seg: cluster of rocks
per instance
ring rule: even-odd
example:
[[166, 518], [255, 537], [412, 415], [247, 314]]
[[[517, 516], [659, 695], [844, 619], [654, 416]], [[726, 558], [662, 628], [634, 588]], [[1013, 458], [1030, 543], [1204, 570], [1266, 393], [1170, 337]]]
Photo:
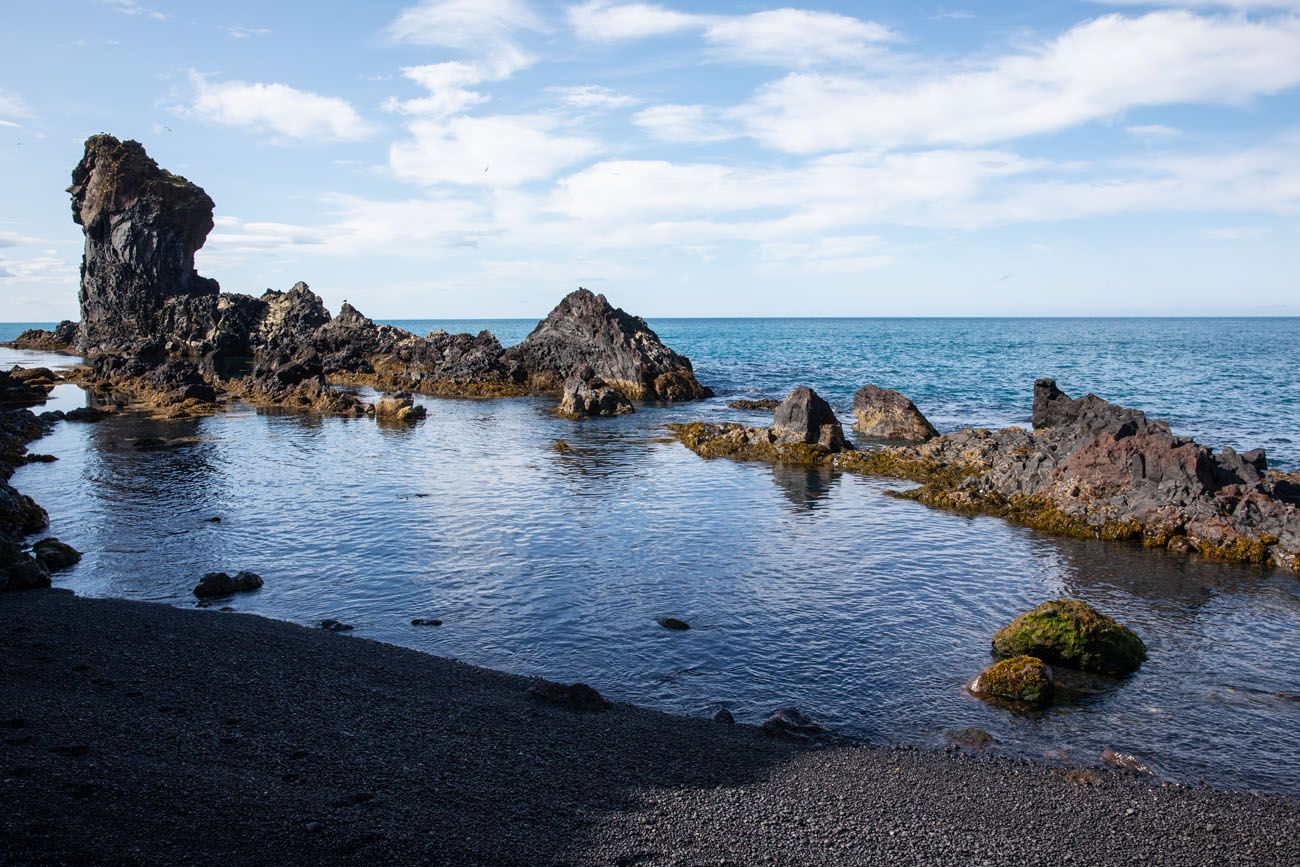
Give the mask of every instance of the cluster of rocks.
[[1021, 615], [993, 636], [991, 649], [996, 663], [983, 671], [970, 685], [971, 691], [978, 696], [1038, 707], [1050, 704], [1057, 693], [1053, 667], [1095, 674], [1117, 676], [1134, 672], [1148, 656], [1145, 645], [1133, 631], [1086, 604], [1077, 600], [1059, 599], [1047, 602]]
[[[1171, 432], [1167, 423], [1091, 395], [1073, 400], [1051, 380], [1042, 378], [1034, 385], [1032, 430], [1012, 426], [998, 431], [968, 428], [940, 437], [903, 395], [868, 385], [853, 398], [859, 432], [868, 437], [912, 440], [917, 442], [858, 450], [831, 437], [823, 441], [806, 422], [793, 442], [785, 435], [780, 407], [770, 428], [750, 428], [734, 424], [695, 423], [670, 426], [681, 441], [698, 454], [818, 466], [916, 481], [920, 486], [896, 495], [937, 507], [967, 513], [995, 515], [1051, 533], [1082, 538], [1141, 541], [1148, 546], [1230, 560], [1266, 564], [1300, 572], [1300, 475], [1270, 471], [1263, 451], [1212, 450]], [[823, 432], [835, 421], [828, 407], [817, 420]], [[808, 400], [798, 389], [786, 402]]]
[[48, 587], [51, 582], [50, 573], [76, 564], [82, 558], [79, 552], [55, 538], [41, 539], [29, 548], [25, 541], [28, 536], [41, 532], [48, 526], [48, 515], [37, 503], [11, 486], [8, 481], [17, 467], [28, 460], [26, 444], [47, 432], [49, 422], [36, 417], [29, 409], [0, 408], [0, 591]]
[[632, 400], [692, 400], [711, 394], [695, 377], [689, 360], [666, 347], [644, 321], [612, 306], [604, 297], [581, 288], [567, 296], [520, 345], [507, 349], [489, 332], [472, 335], [437, 331], [423, 337], [371, 321], [346, 302], [336, 318], [304, 282], [284, 292], [269, 290], [260, 297], [220, 292], [217, 282], [196, 273], [193, 260], [213, 227], [213, 201], [200, 187], [159, 167], [139, 143], [99, 134], [88, 139], [70, 186], [73, 216], [85, 235], [80, 292], [81, 322], [63, 322], [54, 332], [26, 331], [14, 345], [76, 351], [91, 359], [78, 378], [91, 388], [124, 390], [142, 402], [182, 415], [212, 410], [223, 393], [251, 402], [344, 415], [363, 415], [373, 410], [356, 398], [330, 387], [337, 384], [366, 385], [382, 391], [431, 395], [494, 396], [560, 392], [577, 369], [590, 369], [611, 391], [596, 401], [597, 414], [607, 414], [611, 404], [625, 412]]

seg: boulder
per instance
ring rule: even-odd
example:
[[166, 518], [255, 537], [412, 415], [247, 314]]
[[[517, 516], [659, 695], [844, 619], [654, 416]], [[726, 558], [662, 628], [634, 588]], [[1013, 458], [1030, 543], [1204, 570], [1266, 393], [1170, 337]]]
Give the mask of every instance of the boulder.
[[226, 573], [216, 572], [205, 574], [194, 589], [193, 594], [197, 597], [203, 599], [231, 595], [235, 593], [256, 590], [263, 586], [263, 579], [256, 574], [248, 571], [241, 571], [232, 576]]
[[71, 193], [73, 218], [83, 229], [85, 241], [81, 273], [81, 321], [78, 331], [78, 347], [85, 353], [120, 350], [135, 352], [150, 345], [177, 352], [197, 347], [213, 335], [217, 319], [218, 284], [197, 274], [193, 259], [213, 227], [213, 202], [201, 188], [182, 177], [161, 169], [137, 141], [121, 141], [109, 135], [95, 135], [86, 140], [84, 154], [72, 175]]
[[615, 416], [634, 412], [633, 405], [622, 392], [606, 383], [589, 364], [580, 364], [565, 382], [562, 396], [557, 411], [560, 415], [570, 418], [583, 418], [593, 416]]
[[795, 707], [783, 707], [775, 711], [762, 725], [762, 729], [768, 736], [784, 740], [807, 741], [821, 738], [829, 734], [829, 730], [816, 722]]
[[1075, 600], [1059, 599], [1047, 602], [1020, 616], [993, 636], [992, 651], [995, 658], [1001, 659], [1030, 655], [1052, 665], [1095, 673], [1124, 674], [1136, 670], [1146, 658], [1146, 646], [1135, 633], [1085, 603]]
[[78, 407], [63, 414], [63, 418], [68, 421], [92, 423], [98, 422], [112, 414], [96, 407]]
[[584, 683], [564, 684], [548, 681], [542, 681], [528, 690], [529, 697], [539, 702], [582, 712], [592, 712], [604, 710], [610, 707], [610, 702], [604, 699], [596, 689]]
[[504, 359], [533, 390], [558, 390], [573, 370], [583, 364], [589, 364], [599, 377], [631, 399], [644, 400], [689, 400], [710, 396], [712, 392], [697, 382], [689, 359], [666, 347], [645, 321], [609, 304], [604, 296], [580, 288], [565, 297], [523, 342], [505, 352]]
[[1054, 696], [1054, 682], [1051, 670], [1041, 659], [1027, 655], [1020, 655], [1001, 660], [983, 671], [970, 685], [971, 692], [979, 696], [1013, 701], [1040, 707], [1050, 704]]
[[51, 586], [50, 570], [40, 561], [26, 556], [20, 556], [0, 564], [0, 590], [12, 591], [47, 588]]
[[712, 720], [716, 723], [727, 725], [734, 725], [736, 722], [735, 717], [729, 709], [722, 707], [712, 715]]
[[829, 404], [817, 395], [812, 389], [802, 386], [793, 390], [778, 407], [774, 413], [771, 431], [777, 442], [791, 443], [817, 444], [834, 453], [854, 448], [845, 440], [842, 428]]
[[0, 371], [0, 407], [27, 407], [37, 405], [45, 402], [48, 396], [48, 388], [38, 384], [25, 381], [13, 372]]
[[52, 572], [68, 568], [79, 563], [83, 555], [71, 546], [53, 537], [49, 537], [36, 542], [33, 546], [33, 554], [48, 570]]
[[937, 431], [909, 398], [896, 391], [867, 384], [858, 390], [853, 397], [853, 412], [856, 420], [854, 427], [860, 433], [871, 438], [909, 442], [925, 442], [939, 435]]
[[378, 400], [373, 406], [374, 413], [376, 420], [401, 424], [411, 424], [426, 417], [427, 409], [422, 405], [416, 405], [411, 395], [407, 393], [398, 393]]

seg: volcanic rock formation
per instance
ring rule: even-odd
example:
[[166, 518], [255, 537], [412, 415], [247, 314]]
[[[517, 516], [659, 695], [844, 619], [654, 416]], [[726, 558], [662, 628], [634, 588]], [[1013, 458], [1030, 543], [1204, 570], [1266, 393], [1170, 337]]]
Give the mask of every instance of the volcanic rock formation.
[[856, 421], [854, 427], [860, 433], [871, 438], [909, 442], [925, 442], [935, 437], [939, 434], [910, 399], [896, 391], [869, 384], [856, 391], [853, 400], [853, 411]]

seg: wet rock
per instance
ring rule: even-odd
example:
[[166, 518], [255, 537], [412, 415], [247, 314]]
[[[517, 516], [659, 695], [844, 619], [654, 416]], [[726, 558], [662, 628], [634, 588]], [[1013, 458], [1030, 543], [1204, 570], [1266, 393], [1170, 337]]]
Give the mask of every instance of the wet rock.
[[57, 461], [58, 457], [53, 455], [47, 454], [32, 453], [24, 456], [24, 463], [52, 463]]
[[1151, 776], [1151, 770], [1137, 758], [1133, 755], [1119, 752], [1106, 748], [1101, 755], [1101, 760], [1107, 765], [1131, 773], [1143, 776]]
[[761, 726], [764, 733], [775, 738], [799, 741], [813, 740], [829, 735], [829, 730], [816, 722], [795, 707], [784, 707], [775, 711]]
[[63, 418], [67, 421], [93, 423], [98, 422], [112, 414], [96, 407], [80, 407], [75, 409], [65, 412]]
[[583, 363], [576, 368], [564, 383], [562, 396], [557, 410], [558, 414], [570, 418], [582, 418], [594, 416], [615, 416], [634, 412], [633, 405], [622, 392], [608, 384], [596, 374], [591, 365]]
[[233, 575], [220, 572], [208, 573], [202, 576], [198, 584], [193, 590], [194, 596], [204, 599], [219, 597], [258, 589], [263, 586], [263, 579], [256, 574], [248, 571], [241, 571]]
[[530, 389], [557, 391], [572, 371], [580, 365], [588, 363], [599, 377], [629, 398], [640, 400], [689, 400], [708, 396], [712, 393], [696, 380], [689, 360], [665, 346], [645, 321], [611, 306], [604, 296], [580, 288], [565, 297], [522, 343], [504, 353], [504, 362], [517, 370]]
[[776, 409], [782, 402], [777, 399], [738, 399], [727, 402], [728, 408], [750, 411], [771, 411]]
[[528, 690], [529, 697], [536, 701], [577, 711], [590, 712], [605, 710], [612, 705], [604, 699], [596, 689], [584, 683], [564, 684], [548, 681], [542, 681]]
[[137, 141], [121, 141], [109, 135], [95, 135], [86, 140], [83, 158], [74, 170], [70, 190], [74, 220], [84, 229], [85, 245], [81, 273], [81, 319], [77, 343], [83, 352], [121, 351], [136, 352], [151, 345], [182, 351], [202, 344], [216, 330], [218, 283], [199, 276], [194, 268], [194, 256], [213, 227], [213, 202], [202, 189], [181, 177], [160, 169]]
[[666, 617], [655, 620], [662, 627], [669, 630], [682, 631], [689, 630], [689, 624], [679, 619], [671, 617]]
[[0, 371], [0, 407], [24, 407], [33, 406], [45, 402], [48, 396], [48, 388], [44, 387], [33, 382], [29, 382], [13, 371], [8, 372]]
[[982, 697], [989, 697], [1018, 702], [1040, 707], [1050, 704], [1054, 696], [1054, 682], [1050, 668], [1040, 659], [1026, 654], [1001, 660], [983, 671], [970, 685], [971, 692]]
[[896, 391], [869, 384], [859, 389], [853, 397], [853, 412], [856, 420], [854, 427], [860, 433], [871, 438], [909, 442], [925, 442], [939, 435], [937, 431], [909, 398]]
[[718, 710], [712, 717], [713, 722], [725, 725], [734, 725], [736, 721], [731, 711], [724, 707]]
[[434, 618], [414, 618], [409, 622], [414, 626], [441, 626], [443, 622], [442, 620]]
[[12, 591], [47, 588], [51, 586], [51, 579], [49, 569], [40, 561], [23, 555], [19, 555], [11, 558], [0, 558], [0, 591], [7, 590]]
[[318, 625], [320, 629], [330, 632], [343, 632], [352, 631], [354, 627], [352, 625], [344, 623], [335, 619], [323, 619]]
[[802, 386], [793, 390], [775, 410], [771, 430], [777, 441], [786, 443], [818, 444], [832, 453], [853, 449], [845, 440], [842, 428], [831, 407], [811, 389]]
[[401, 424], [412, 424], [426, 417], [427, 409], [422, 405], [416, 405], [411, 395], [407, 393], [398, 393], [379, 400], [372, 406], [376, 420]]
[[984, 729], [976, 727], [961, 728], [945, 730], [944, 735], [949, 741], [958, 745], [977, 748], [990, 746], [995, 742], [995, 738]]
[[1085, 603], [1076, 600], [1060, 599], [1044, 603], [1033, 610], [1021, 615], [994, 635], [991, 645], [995, 658], [1027, 656], [1036, 657], [1050, 664], [1090, 672], [1110, 674], [1124, 674], [1137, 669], [1146, 658], [1146, 648], [1140, 638], [1130, 630]]
[[563, 440], [558, 439], [552, 442], [552, 448], [557, 452], [563, 453], [572, 451], [572, 448], [568, 442]]
[[80, 562], [83, 555], [71, 546], [53, 537], [49, 537], [33, 544], [33, 554], [49, 571], [53, 572], [68, 568]]
[[8, 345], [20, 349], [53, 352], [64, 352], [74, 349], [77, 338], [78, 324], [67, 319], [59, 323], [53, 331], [41, 329], [28, 329], [22, 332]]

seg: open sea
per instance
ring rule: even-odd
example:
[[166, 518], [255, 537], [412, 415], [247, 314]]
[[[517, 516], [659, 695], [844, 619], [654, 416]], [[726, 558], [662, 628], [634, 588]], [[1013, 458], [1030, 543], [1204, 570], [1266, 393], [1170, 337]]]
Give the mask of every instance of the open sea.
[[[232, 598], [235, 609], [308, 624], [331, 617], [356, 626], [353, 633], [515, 673], [589, 682], [609, 697], [692, 716], [727, 707], [743, 722], [759, 723], [778, 706], [795, 705], [839, 732], [875, 742], [941, 747], [946, 729], [978, 725], [995, 736], [994, 751], [1072, 765], [1096, 765], [1104, 748], [1135, 755], [1163, 780], [1300, 794], [1300, 577], [1267, 569], [1207, 562], [1125, 544], [1057, 539], [993, 519], [953, 516], [883, 495], [900, 482], [699, 457], [665, 436], [665, 422], [695, 420], [768, 421], [724, 406], [735, 397], [781, 397], [797, 384], [815, 387], [848, 423], [851, 394], [868, 381], [906, 392], [940, 430], [1028, 423], [1033, 379], [1051, 375], [1072, 396], [1090, 391], [1163, 419], [1207, 445], [1266, 449], [1273, 466], [1300, 470], [1300, 319], [659, 319], [650, 323], [719, 395], [701, 403], [642, 406], [631, 416], [573, 422], [555, 417], [551, 399], [466, 400], [423, 398], [429, 418], [410, 429], [380, 428], [372, 421], [267, 413], [240, 406], [208, 419], [166, 422], [126, 413], [95, 425], [64, 423], [30, 448], [60, 460], [19, 468], [12, 483], [48, 509], [52, 533], [86, 553], [82, 563], [54, 580], [78, 593], [194, 605], [191, 588], [205, 571], [250, 569], [267, 579], [263, 590]], [[1102, 681], [1077, 701], [1037, 714], [1017, 714], [975, 700], [963, 688], [989, 661], [989, 638], [1017, 614], [1060, 594], [1083, 599], [1132, 627], [1147, 641], [1151, 659], [1131, 678]], [[394, 321], [411, 331], [492, 329], [506, 346], [522, 340], [536, 321]], [[68, 358], [0, 349], [0, 366], [68, 363]], [[143, 437], [189, 438], [173, 449], [139, 452], [131, 441]], [[76, 386], [59, 386], [49, 408], [70, 408], [86, 401]], [[654, 622], [669, 615], [691, 623], [687, 632], [666, 631]], [[412, 627], [412, 617], [440, 617], [441, 627]], [[0, 325], [0, 340], [10, 339], [27, 324]]]

